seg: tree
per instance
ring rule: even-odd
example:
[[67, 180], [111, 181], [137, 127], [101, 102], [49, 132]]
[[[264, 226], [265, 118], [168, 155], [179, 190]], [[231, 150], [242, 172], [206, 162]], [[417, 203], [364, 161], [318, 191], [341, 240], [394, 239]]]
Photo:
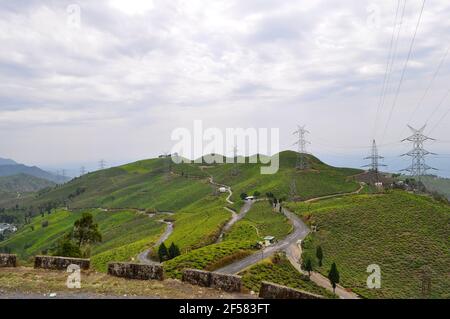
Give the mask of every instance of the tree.
[[168, 256], [169, 254], [169, 259], [171, 259], [175, 258], [181, 254], [178, 246], [173, 243], [172, 243], [170, 247], [169, 246]]
[[78, 246], [71, 240], [69, 236], [67, 236], [60, 240], [56, 249], [53, 255], [56, 256], [65, 257], [80, 258], [82, 255], [81, 251], [79, 246]]
[[258, 197], [262, 194], [258, 191], [255, 191], [254, 193], [254, 197]]
[[336, 286], [339, 282], [340, 281], [340, 277], [339, 272], [337, 268], [336, 263], [333, 263], [329, 272], [328, 277], [333, 288], [333, 292], [335, 292]]
[[313, 272], [313, 267], [312, 262], [310, 258], [307, 258], [304, 265], [304, 269], [308, 272], [309, 278], [311, 275], [312, 270]]
[[321, 246], [318, 246], [316, 249], [316, 256], [319, 262], [319, 267], [322, 267], [323, 253]]
[[249, 196], [245, 193], [241, 193], [240, 197], [243, 201], [244, 200]]
[[73, 238], [78, 241], [78, 246], [80, 249], [82, 245], [90, 243], [96, 243], [102, 241], [102, 236], [98, 229], [98, 224], [94, 223], [92, 214], [88, 213], [83, 213], [82, 217], [74, 223], [73, 234]]
[[158, 250], [158, 255], [160, 262], [161, 262], [165, 261], [169, 259], [169, 253], [167, 249], [167, 248], [163, 242], [159, 247]]

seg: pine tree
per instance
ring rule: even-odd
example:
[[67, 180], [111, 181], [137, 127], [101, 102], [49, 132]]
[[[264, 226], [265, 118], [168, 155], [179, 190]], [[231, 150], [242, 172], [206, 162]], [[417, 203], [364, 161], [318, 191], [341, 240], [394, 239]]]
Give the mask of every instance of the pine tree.
[[316, 249], [316, 256], [317, 258], [319, 263], [319, 267], [322, 267], [323, 253], [321, 246], [318, 246]]
[[158, 250], [158, 255], [160, 262], [161, 262], [165, 261], [169, 259], [169, 254], [167, 248], [163, 242], [159, 247]]
[[178, 247], [178, 246], [173, 243], [172, 243], [170, 247], [169, 248], [169, 259], [171, 259], [175, 258], [180, 255], [180, 251]]
[[310, 258], [308, 258], [305, 262], [304, 268], [306, 268], [304, 269], [308, 272], [309, 278], [311, 275], [312, 270], [313, 272], [313, 267], [312, 262]]
[[335, 292], [336, 286], [339, 282], [340, 281], [340, 277], [339, 272], [337, 268], [336, 263], [333, 263], [329, 272], [328, 277], [333, 288], [333, 292]]

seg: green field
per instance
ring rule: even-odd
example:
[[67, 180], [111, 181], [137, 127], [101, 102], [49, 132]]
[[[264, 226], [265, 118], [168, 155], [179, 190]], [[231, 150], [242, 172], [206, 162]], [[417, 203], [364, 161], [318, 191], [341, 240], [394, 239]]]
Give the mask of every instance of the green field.
[[292, 230], [292, 226], [287, 218], [281, 213], [275, 212], [269, 202], [256, 202], [244, 218], [235, 224], [225, 236], [223, 240], [252, 240], [256, 242], [266, 236], [273, 236], [278, 239], [282, 239], [288, 235]]
[[231, 217], [231, 213], [224, 209], [225, 203], [224, 196], [216, 196], [210, 195], [185, 207], [173, 216], [174, 222], [174, 232], [165, 243], [169, 246], [172, 242], [176, 243], [182, 252], [187, 252], [197, 248], [212, 244], [217, 240], [223, 227]]
[[[317, 225], [319, 231], [308, 238], [304, 245], [305, 250], [303, 258], [310, 256], [315, 261], [315, 248], [320, 244], [324, 252], [324, 265], [317, 269], [326, 276], [332, 262], [336, 262], [341, 274], [341, 284], [366, 298], [420, 298], [421, 294], [423, 271], [431, 276], [431, 298], [450, 298], [450, 278], [447, 273], [450, 262], [449, 246], [450, 230], [450, 206], [435, 201], [428, 197], [415, 195], [399, 191], [383, 195], [363, 195], [351, 196], [308, 204], [290, 204], [289, 208], [305, 218], [309, 223]], [[382, 274], [382, 288], [371, 290], [366, 288], [367, 267], [372, 264], [380, 265]]]
[[254, 252], [254, 241], [226, 241], [220, 243], [207, 246], [199, 249], [193, 250], [178, 257], [164, 263], [165, 273], [170, 277], [177, 278], [181, 278], [181, 276], [183, 269], [215, 270], [227, 265], [237, 260], [242, 259]]
[[295, 180], [296, 187], [295, 196], [297, 199], [302, 200], [333, 194], [344, 193], [355, 191], [359, 188], [359, 184], [350, 177], [362, 172], [355, 169], [336, 168], [326, 165], [312, 155], [307, 155], [310, 170], [304, 171], [299, 171], [295, 169], [297, 158], [297, 153], [290, 151], [280, 152], [280, 169], [277, 174], [269, 175], [261, 175], [260, 169], [262, 164], [238, 164], [238, 174], [233, 174], [234, 164], [224, 164], [211, 166], [206, 171], [214, 176], [216, 182], [232, 186], [234, 193], [232, 197], [233, 201], [239, 201], [239, 197], [241, 193], [246, 193], [250, 195], [257, 191], [263, 194], [271, 192], [279, 198], [284, 197], [288, 198], [292, 195], [291, 186], [293, 180]]
[[325, 289], [319, 287], [306, 276], [299, 273], [281, 253], [271, 258], [265, 260], [240, 273], [243, 278], [244, 286], [248, 289], [255, 292], [259, 292], [262, 281], [270, 282], [301, 290], [326, 297], [327, 298], [336, 298], [333, 294]]
[[[95, 222], [99, 224], [99, 228], [103, 238], [102, 242], [91, 247], [91, 256], [94, 267], [98, 270], [105, 271], [107, 262], [112, 261], [129, 261], [139, 253], [152, 245], [159, 237], [162, 233], [165, 226], [159, 222], [144, 215], [129, 211], [108, 212], [100, 210], [88, 210], [94, 217]], [[35, 217], [30, 224], [23, 228], [11, 238], [0, 243], [0, 248], [9, 247], [21, 260], [26, 262], [29, 258], [35, 255], [49, 252], [57, 243], [59, 239], [71, 230], [75, 221], [81, 217], [81, 212], [71, 212], [64, 210], [59, 210], [49, 215]], [[42, 221], [48, 221], [48, 226], [43, 228]]]

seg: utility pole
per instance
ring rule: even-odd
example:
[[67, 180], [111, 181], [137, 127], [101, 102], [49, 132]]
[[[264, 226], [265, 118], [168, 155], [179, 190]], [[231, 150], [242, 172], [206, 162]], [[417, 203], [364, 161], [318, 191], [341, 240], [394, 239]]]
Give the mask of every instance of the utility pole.
[[106, 166], [106, 161], [103, 159], [102, 158], [99, 162], [99, 168], [100, 170], [104, 170]]
[[376, 181], [378, 184], [379, 180], [379, 167], [385, 167], [388, 165], [380, 164], [379, 161], [385, 158], [379, 155], [377, 145], [375, 140], [373, 140], [371, 152], [371, 155], [363, 159], [367, 160], [371, 160], [371, 163], [362, 167], [370, 167], [369, 171], [373, 172], [376, 176]]
[[414, 133], [412, 135], [401, 142], [410, 141], [413, 145], [413, 149], [407, 153], [401, 156], [410, 156], [412, 159], [412, 164], [408, 168], [401, 170], [409, 172], [411, 176], [418, 178], [421, 182], [421, 177], [425, 175], [428, 170], [437, 170], [431, 167], [426, 164], [425, 160], [427, 155], [437, 155], [428, 151], [424, 147], [424, 143], [429, 140], [434, 141], [436, 140], [424, 135], [425, 125], [420, 129], [416, 129], [408, 125], [409, 129]]
[[311, 144], [310, 142], [306, 140], [306, 134], [307, 134], [311, 133], [309, 131], [305, 129], [305, 126], [298, 126], [298, 129], [293, 134], [298, 136], [297, 141], [297, 142], [293, 144], [298, 146], [298, 156], [296, 166], [297, 169], [301, 170], [305, 170], [308, 168], [308, 164], [307, 159], [305, 155], [308, 154], [306, 147], [307, 144]]

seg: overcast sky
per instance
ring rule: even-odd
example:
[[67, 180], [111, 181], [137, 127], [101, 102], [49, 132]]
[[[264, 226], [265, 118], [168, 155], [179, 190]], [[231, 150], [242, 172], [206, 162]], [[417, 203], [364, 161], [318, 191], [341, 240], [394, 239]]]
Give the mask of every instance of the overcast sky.
[[450, 44], [450, 3], [446, 0], [427, 0], [411, 57], [396, 104], [394, 99], [423, 0], [408, 0], [399, 36], [397, 53], [385, 103], [380, 109], [379, 121], [375, 121], [392, 37], [397, 1], [330, 0], [326, 1], [234, 0], [134, 0], [70, 1], [0, 0], [0, 155], [21, 162], [56, 168], [92, 165], [102, 158], [112, 164], [152, 157], [172, 149], [171, 132], [178, 127], [192, 128], [194, 119], [202, 119], [207, 127], [269, 127], [280, 128], [282, 149], [293, 148], [293, 132], [298, 124], [306, 125], [310, 133], [310, 151], [331, 163], [346, 166], [363, 166], [372, 139], [376, 137], [387, 163], [394, 169], [409, 165], [408, 160], [396, 157], [409, 149], [410, 145], [397, 143], [409, 134], [406, 123], [421, 126], [429, 120], [427, 133], [440, 140], [427, 148], [443, 155], [429, 161], [443, 169], [441, 175], [450, 175], [450, 118], [450, 114], [439, 122], [450, 108], [450, 98], [444, 99], [450, 87], [450, 56], [444, 61], [435, 81], [431, 81]]

